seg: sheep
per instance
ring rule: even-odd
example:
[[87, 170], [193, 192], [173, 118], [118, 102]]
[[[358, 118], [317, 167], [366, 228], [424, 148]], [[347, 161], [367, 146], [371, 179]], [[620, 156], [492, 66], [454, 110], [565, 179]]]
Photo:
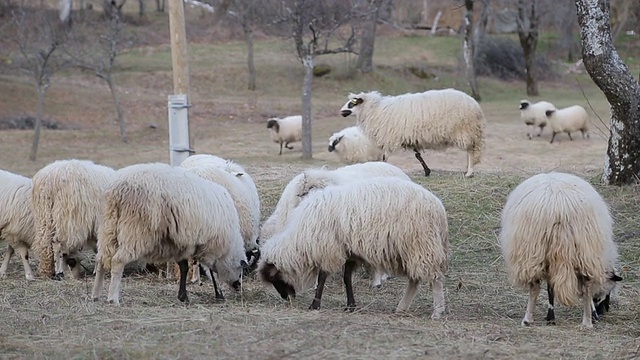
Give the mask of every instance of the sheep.
[[283, 143], [285, 148], [290, 149], [294, 148], [289, 146], [290, 143], [297, 142], [302, 140], [302, 116], [298, 115], [290, 116], [282, 118], [269, 118], [267, 124], [267, 129], [269, 129], [271, 138], [274, 142], [280, 144], [280, 148], [279, 155], [282, 155]]
[[239, 288], [243, 268], [247, 265], [237, 211], [230, 193], [222, 186], [202, 178], [185, 169], [161, 163], [134, 164], [119, 170], [106, 190], [101, 222], [98, 235], [98, 253], [96, 261], [96, 274], [92, 295], [94, 302], [99, 298], [106, 270], [111, 270], [111, 282], [109, 288], [108, 301], [119, 305], [121, 281], [124, 267], [129, 263], [138, 260], [156, 263], [174, 261], [180, 265], [180, 282], [178, 296], [180, 301], [187, 302], [186, 281], [188, 266], [188, 258], [193, 257], [209, 267], [215, 266], [220, 277], [235, 289]]
[[95, 247], [98, 221], [102, 193], [115, 173], [114, 169], [85, 160], [57, 160], [39, 170], [33, 177], [32, 203], [34, 211], [34, 219], [36, 230], [36, 236], [33, 246], [40, 259], [39, 271], [42, 276], [51, 277], [60, 280], [64, 275], [65, 262], [69, 267], [73, 278], [78, 279], [80, 275], [80, 252], [89, 247]]
[[383, 96], [377, 91], [349, 95], [349, 101], [339, 110], [343, 117], [355, 114], [358, 124], [366, 135], [384, 152], [392, 152], [400, 148], [414, 150], [415, 156], [424, 169], [425, 176], [429, 176], [431, 171], [423, 159], [420, 152], [429, 149], [437, 150], [455, 146], [468, 152], [468, 159], [466, 177], [473, 177], [473, 167], [480, 162], [481, 154], [484, 143], [484, 129], [486, 121], [482, 110], [477, 101], [463, 92], [453, 89], [432, 90], [421, 93], [409, 93], [397, 96]]
[[592, 317], [597, 320], [603, 306], [608, 308], [609, 296], [617, 281], [623, 280], [615, 272], [617, 257], [616, 246], [612, 239], [612, 219], [606, 203], [591, 185], [577, 176], [563, 173], [546, 173], [533, 176], [519, 184], [509, 195], [502, 211], [499, 240], [509, 276], [514, 285], [529, 289], [529, 298], [526, 312], [521, 325], [533, 324], [533, 314], [542, 279], [546, 281], [549, 300], [547, 319], [548, 323], [555, 323], [554, 299], [567, 306], [575, 306], [579, 295], [583, 300], [583, 326], [592, 327]]
[[310, 309], [320, 309], [324, 284], [327, 276], [338, 271], [344, 266], [344, 280], [347, 296], [347, 310], [353, 310], [356, 306], [352, 286], [352, 273], [361, 263], [394, 274], [407, 277], [409, 281], [403, 297], [395, 311], [407, 311], [415, 296], [420, 282], [430, 282], [433, 290], [433, 319], [441, 318], [445, 310], [444, 287], [444, 278], [448, 270], [449, 248], [447, 214], [441, 201], [433, 194], [418, 184], [409, 181], [388, 177], [366, 179], [339, 186], [332, 186], [309, 195], [293, 212], [284, 230], [277, 234], [264, 245], [258, 269], [261, 279], [268, 284], [272, 284], [284, 300], [295, 296], [296, 291], [304, 290], [317, 274], [318, 286]]
[[7, 248], [4, 259], [0, 268], [0, 278], [5, 278], [9, 263], [14, 251], [20, 255], [22, 262], [26, 279], [31, 280], [35, 279], [31, 268], [29, 264], [29, 259], [28, 252], [34, 240], [35, 234], [34, 227], [33, 212], [31, 202], [32, 180], [26, 177], [6, 171], [0, 170], [0, 239], [7, 241]]
[[579, 105], [574, 105], [560, 109], [551, 109], [546, 111], [545, 114], [552, 129], [553, 133], [550, 143], [553, 143], [555, 138], [556, 134], [563, 132], [567, 133], [570, 140], [574, 140], [571, 136], [571, 132], [580, 131], [582, 134], [583, 138], [589, 138], [589, 115], [583, 107]]
[[[544, 129], [547, 125], [547, 120], [546, 111], [555, 109], [555, 107], [552, 103], [545, 101], [540, 101], [536, 103], [532, 104], [527, 100], [521, 100], [520, 103], [520, 109], [519, 107], [521, 118], [525, 124], [532, 127], [534, 130], [537, 126], [539, 128], [539, 132], [536, 136], [540, 137]], [[531, 141], [532, 138], [532, 131], [526, 134]]]
[[348, 165], [358, 163], [362, 163], [370, 161], [386, 161], [387, 157], [385, 153], [375, 146], [371, 140], [364, 134], [359, 126], [350, 126], [335, 133], [329, 138], [328, 151], [336, 153], [342, 162]]

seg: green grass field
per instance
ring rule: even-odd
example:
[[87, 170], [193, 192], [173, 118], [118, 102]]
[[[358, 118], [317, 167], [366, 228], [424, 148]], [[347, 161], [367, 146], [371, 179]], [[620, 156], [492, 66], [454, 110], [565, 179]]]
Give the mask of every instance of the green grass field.
[[[412, 153], [393, 153], [389, 161], [441, 198], [448, 212], [452, 253], [446, 285], [447, 314], [443, 321], [431, 321], [431, 293], [424, 284], [408, 314], [393, 314], [406, 282], [402, 277], [389, 280], [381, 289], [372, 289], [367, 274], [360, 271], [354, 284], [358, 311], [344, 314], [345, 297], [340, 273], [328, 279], [321, 311], [307, 310], [314, 293], [305, 291], [290, 303], [282, 301], [275, 290], [252, 278], [245, 279], [242, 294], [225, 288], [226, 303], [215, 303], [211, 284], [189, 286], [191, 305], [185, 306], [177, 301], [177, 284], [151, 275], [134, 275], [123, 280], [122, 307], [88, 301], [94, 277], [57, 282], [44, 279], [26, 282], [19, 260], [12, 259], [7, 279], [1, 279], [0, 355], [4, 359], [40, 358], [65, 359], [231, 358], [235, 359], [328, 358], [539, 359], [632, 359], [640, 357], [639, 296], [640, 249], [639, 186], [607, 187], [598, 184], [608, 141], [608, 103], [586, 74], [558, 76], [558, 80], [540, 83], [541, 97], [561, 106], [581, 103], [592, 115], [591, 139], [560, 137], [560, 141], [549, 145], [550, 133], [529, 141], [518, 111], [519, 99], [527, 98], [523, 83], [479, 78], [483, 106], [488, 122], [485, 152], [474, 179], [463, 178], [467, 155], [460, 151], [428, 152], [423, 156], [434, 172], [426, 179]], [[376, 41], [374, 74], [364, 75], [351, 71], [356, 56], [343, 54], [316, 59], [333, 67], [331, 74], [313, 80], [313, 160], [301, 161], [300, 144], [278, 157], [278, 145], [271, 142], [265, 125], [267, 117], [299, 114], [303, 72], [290, 43], [281, 39], [261, 38], [256, 42], [257, 91], [246, 91], [245, 51], [243, 41], [196, 42], [189, 46], [191, 93], [190, 127], [195, 151], [230, 158], [243, 165], [256, 181], [261, 198], [263, 220], [270, 216], [284, 186], [296, 174], [308, 167], [340, 167], [337, 157], [326, 150], [328, 136], [355, 121], [337, 114], [349, 92], [377, 90], [388, 95], [450, 87], [469, 90], [458, 66], [459, 38], [388, 35]], [[512, 287], [507, 280], [497, 241], [500, 212], [509, 191], [532, 174], [554, 170], [575, 173], [592, 182], [610, 204], [615, 220], [615, 235], [619, 248], [623, 280], [611, 311], [591, 331], [580, 328], [581, 308], [557, 307], [557, 326], [545, 326], [546, 296], [540, 296], [534, 326], [520, 327], [527, 299], [526, 291]], [[43, 130], [38, 161], [27, 161], [33, 131], [0, 131], [0, 168], [28, 176], [56, 159], [84, 158], [117, 168], [140, 162], [168, 162], [167, 98], [173, 91], [170, 48], [167, 43], [134, 48], [119, 57], [115, 78], [126, 114], [130, 143], [120, 143], [115, 113], [107, 86], [89, 73], [70, 71], [56, 75], [46, 98], [45, 115], [67, 126], [67, 130]], [[36, 95], [29, 78], [15, 73], [0, 74], [0, 119], [25, 114], [35, 115]], [[419, 65], [436, 76], [422, 81], [406, 69]]]

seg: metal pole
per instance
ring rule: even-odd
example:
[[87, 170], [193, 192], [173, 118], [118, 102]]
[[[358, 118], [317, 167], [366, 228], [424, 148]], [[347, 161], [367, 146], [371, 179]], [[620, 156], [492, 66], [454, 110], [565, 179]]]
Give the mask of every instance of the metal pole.
[[171, 42], [172, 64], [174, 87], [174, 95], [169, 95], [168, 105], [169, 119], [169, 131], [170, 165], [177, 166], [193, 152], [190, 146], [190, 137], [188, 116], [189, 100], [189, 73], [187, 57], [187, 50], [183, 0], [168, 0], [169, 11]]

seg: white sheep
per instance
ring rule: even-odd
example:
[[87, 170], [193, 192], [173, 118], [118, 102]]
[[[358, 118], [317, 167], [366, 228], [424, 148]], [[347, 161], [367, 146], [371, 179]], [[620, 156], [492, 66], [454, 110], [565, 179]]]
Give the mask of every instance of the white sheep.
[[375, 146], [369, 137], [365, 135], [359, 126], [352, 126], [341, 130], [331, 135], [328, 146], [328, 151], [336, 153], [342, 162], [348, 165], [358, 163], [362, 163], [370, 161], [386, 161], [387, 157], [385, 153]]
[[555, 138], [556, 134], [566, 132], [572, 141], [571, 132], [580, 131], [582, 134], [583, 138], [589, 138], [589, 115], [583, 107], [578, 105], [574, 105], [560, 109], [551, 109], [546, 111], [545, 114], [547, 116], [549, 124], [553, 132], [553, 133], [550, 143], [553, 143]]
[[35, 234], [34, 227], [33, 212], [31, 202], [32, 180], [26, 177], [6, 171], [0, 170], [0, 240], [5, 240], [7, 243], [7, 248], [4, 259], [0, 268], [0, 278], [6, 277], [8, 266], [14, 251], [20, 255], [27, 280], [34, 280], [34, 276], [28, 260], [29, 260], [28, 252], [34, 240]]
[[617, 250], [612, 238], [612, 219], [606, 203], [594, 188], [584, 180], [576, 176], [562, 173], [547, 173], [536, 175], [522, 182], [508, 196], [501, 218], [500, 244], [510, 279], [517, 286], [529, 289], [529, 299], [522, 325], [531, 325], [541, 281], [545, 280], [548, 286], [549, 306], [547, 321], [555, 322], [554, 299], [568, 306], [575, 306], [580, 295], [583, 300], [583, 326], [592, 327], [592, 316], [598, 319], [598, 308], [604, 300], [608, 308], [609, 294], [621, 278], [616, 275]]
[[298, 115], [290, 116], [282, 118], [269, 118], [267, 124], [267, 129], [269, 129], [271, 138], [274, 142], [280, 144], [280, 148], [279, 155], [282, 155], [283, 143], [285, 148], [290, 149], [294, 148], [289, 146], [290, 143], [297, 142], [302, 140], [302, 116]]
[[440, 318], [445, 310], [444, 287], [444, 278], [448, 268], [449, 248], [447, 215], [444, 207], [437, 197], [421, 186], [410, 181], [389, 177], [362, 180], [339, 186], [331, 186], [322, 191], [312, 193], [294, 210], [286, 227], [262, 247], [262, 256], [258, 269], [263, 281], [271, 283], [283, 298], [294, 297], [296, 292], [306, 289], [318, 274], [318, 284], [311, 309], [320, 309], [323, 287], [327, 276], [344, 268], [344, 279], [347, 296], [347, 309], [353, 309], [355, 305], [352, 286], [352, 274], [359, 264], [363, 264], [409, 279], [405, 293], [396, 310], [406, 311], [414, 299], [418, 286], [422, 282], [431, 283], [433, 291], [433, 309], [432, 318]]
[[542, 134], [543, 130], [547, 125], [547, 119], [546, 110], [555, 110], [555, 106], [551, 103], [546, 101], [540, 101], [532, 104], [527, 100], [521, 100], [519, 109], [521, 117], [525, 124], [532, 127], [532, 132], [527, 133], [528, 138], [532, 139], [533, 135], [532, 134], [533, 130], [537, 127], [539, 128], [538, 137]]
[[354, 114], [358, 124], [364, 132], [382, 151], [390, 153], [400, 148], [414, 150], [415, 156], [423, 167], [426, 177], [431, 171], [421, 156], [421, 150], [437, 150], [455, 146], [467, 152], [468, 156], [466, 177], [473, 176], [473, 166], [480, 162], [481, 154], [484, 143], [484, 129], [486, 121], [482, 110], [477, 101], [463, 92], [453, 89], [443, 90], [432, 90], [421, 93], [409, 93], [397, 96], [383, 96], [377, 91], [349, 95], [349, 100], [340, 110], [341, 115], [345, 117]]
[[39, 269], [41, 275], [58, 279], [64, 275], [65, 263], [70, 267], [73, 278], [78, 279], [80, 275], [80, 252], [95, 246], [99, 213], [103, 191], [111, 180], [116, 171], [111, 168], [96, 164], [90, 161], [73, 159], [56, 161], [39, 170], [33, 177], [32, 201], [36, 231], [36, 236], [33, 246], [40, 260]]
[[98, 236], [98, 254], [96, 260], [96, 275], [92, 296], [95, 301], [99, 298], [106, 270], [111, 269], [111, 281], [109, 289], [108, 301], [119, 304], [121, 281], [124, 267], [133, 261], [141, 260], [153, 263], [178, 262], [181, 271], [178, 298], [184, 302], [188, 301], [186, 290], [186, 280], [188, 268], [188, 258], [193, 257], [209, 267], [215, 266], [220, 277], [235, 289], [239, 288], [242, 270], [247, 264], [240, 228], [238, 214], [230, 194], [220, 185], [202, 178], [185, 169], [160, 163], [133, 165], [120, 169], [104, 193], [105, 201]]

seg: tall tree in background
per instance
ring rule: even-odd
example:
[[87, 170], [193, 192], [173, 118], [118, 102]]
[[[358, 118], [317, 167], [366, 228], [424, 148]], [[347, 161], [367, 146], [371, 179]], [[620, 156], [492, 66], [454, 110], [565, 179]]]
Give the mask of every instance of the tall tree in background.
[[538, 21], [537, 4], [538, 0], [518, 0], [518, 9], [517, 24], [519, 39], [524, 53], [525, 65], [526, 89], [528, 96], [538, 96], [539, 94], [535, 70], [535, 66], [536, 52], [538, 40]]
[[[297, 55], [304, 68], [304, 75], [302, 93], [302, 159], [312, 159], [311, 116], [311, 106], [314, 62], [315, 57], [326, 54], [333, 54], [345, 52], [352, 52], [355, 41], [355, 30], [351, 27], [351, 36], [340, 46], [329, 48], [329, 39], [339, 28], [349, 20], [349, 13], [351, 9], [341, 10], [337, 1], [294, 0], [287, 9], [292, 27], [292, 36], [295, 44]], [[324, 47], [319, 46], [324, 41]]]
[[466, 76], [472, 91], [472, 97], [479, 101], [481, 100], [478, 87], [474, 63], [475, 55], [475, 50], [477, 43], [474, 38], [473, 31], [473, 10], [474, 0], [465, 0], [464, 3], [465, 8], [463, 21], [464, 25], [463, 53], [463, 57], [465, 64], [465, 70]]
[[58, 71], [65, 67], [68, 63], [62, 53], [61, 48], [66, 39], [66, 32], [68, 28], [65, 24], [61, 24], [54, 14], [42, 10], [29, 12], [19, 9], [12, 13], [12, 24], [15, 28], [13, 41], [19, 50], [20, 55], [13, 64], [32, 78], [38, 94], [36, 119], [34, 126], [34, 136], [29, 157], [32, 162], [36, 160], [44, 112], [44, 102], [46, 93], [51, 84], [51, 77]]
[[368, 8], [366, 12], [363, 29], [360, 38], [360, 49], [356, 64], [356, 68], [365, 73], [370, 73], [373, 69], [373, 64], [372, 60], [374, 51], [374, 46], [376, 35], [376, 25], [378, 20], [380, 8], [385, 0], [368, 0]]
[[610, 6], [608, 0], [576, 0], [578, 19], [583, 47], [582, 52], [583, 61], [586, 69], [594, 82], [603, 92], [611, 107], [610, 135], [602, 180], [606, 184], [623, 185], [640, 181], [640, 85], [618, 54], [614, 46], [611, 29], [610, 18]]
[[232, 0], [228, 12], [242, 27], [244, 33], [247, 50], [248, 83], [248, 89], [252, 91], [256, 89], [256, 71], [254, 62], [253, 29], [256, 18], [261, 10], [266, 10], [260, 5], [265, 5], [259, 0]]

